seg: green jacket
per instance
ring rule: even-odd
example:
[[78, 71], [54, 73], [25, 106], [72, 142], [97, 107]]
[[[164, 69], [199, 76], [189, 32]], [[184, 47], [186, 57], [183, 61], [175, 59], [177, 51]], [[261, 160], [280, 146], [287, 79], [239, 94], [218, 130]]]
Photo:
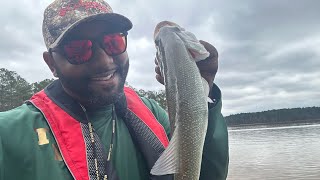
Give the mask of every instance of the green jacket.
[[[10, 111], [0, 113], [0, 180], [16, 180], [20, 179], [29, 180], [42, 180], [73, 179], [68, 169], [63, 161], [54, 137], [42, 113], [31, 104], [24, 104]], [[217, 101], [216, 105], [209, 109], [209, 124], [204, 149], [201, 174], [200, 180], [219, 179], [226, 179], [228, 167], [228, 139], [227, 128], [223, 117], [221, 113], [221, 94], [219, 89], [215, 86], [213, 90]], [[149, 173], [141, 153], [136, 149], [129, 132], [121, 117], [117, 117], [116, 132], [114, 152], [112, 156], [112, 160], [118, 175], [121, 180], [131, 179], [136, 180], [142, 180], [147, 179]], [[109, 147], [112, 128], [111, 117], [111, 105], [94, 111], [88, 111], [88, 115], [92, 122], [94, 127], [104, 146]], [[168, 135], [170, 132], [170, 126], [166, 112], [153, 100], [142, 98], [147, 107], [151, 110], [156, 118], [165, 129]]]

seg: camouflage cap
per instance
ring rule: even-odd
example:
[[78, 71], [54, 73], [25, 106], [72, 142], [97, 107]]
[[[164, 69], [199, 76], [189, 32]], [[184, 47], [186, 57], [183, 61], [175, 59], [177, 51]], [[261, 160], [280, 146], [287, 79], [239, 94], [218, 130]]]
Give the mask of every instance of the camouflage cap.
[[42, 29], [43, 33], [44, 40], [47, 48], [52, 48], [57, 46], [67, 34], [71, 30], [78, 25], [83, 22], [94, 20], [101, 20], [106, 21], [106, 24], [111, 28], [115, 30], [122, 31], [127, 31], [132, 28], [132, 24], [130, 20], [124, 16], [119, 14], [114, 13], [109, 5], [103, 0], [56, 0], [48, 6], [44, 12], [44, 16]]

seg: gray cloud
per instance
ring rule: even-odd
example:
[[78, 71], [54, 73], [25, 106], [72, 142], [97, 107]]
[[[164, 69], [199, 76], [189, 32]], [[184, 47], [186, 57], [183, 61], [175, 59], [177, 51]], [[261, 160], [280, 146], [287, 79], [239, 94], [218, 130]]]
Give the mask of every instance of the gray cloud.
[[[129, 33], [129, 40], [128, 51], [130, 58], [130, 69], [127, 81], [134, 87], [149, 90], [157, 90], [165, 88], [155, 81], [154, 64], [155, 51], [152, 38], [154, 25], [162, 20], [170, 20], [175, 21], [196, 34], [199, 39], [204, 39], [215, 45], [219, 52], [219, 70], [216, 78], [216, 82], [222, 90], [223, 96], [223, 113], [227, 115], [232, 113], [251, 112], [280, 108], [310, 106], [320, 106], [319, 94], [320, 90], [319, 72], [320, 62], [320, 26], [319, 22], [320, 14], [319, 8], [320, 2], [316, 0], [303, 1], [297, 0], [287, 0], [279, 1], [275, 0], [265, 1], [246, 0], [242, 1], [231, 0], [227, 1], [210, 0], [200, 1], [187, 0], [181, 1], [171, 1], [167, 0], [154, 2], [139, 0], [132, 1], [127, 0], [121, 1], [111, 0], [108, 1], [116, 12], [126, 15], [132, 20], [134, 27]], [[0, 67], [4, 67], [15, 71], [30, 82], [39, 81], [52, 76], [42, 59], [42, 53], [45, 49], [41, 32], [41, 27], [44, 8], [52, 1], [50, 0], [42, 1], [22, 1], [18, 3], [7, 1], [0, 2], [1, 7], [0, 18]]]

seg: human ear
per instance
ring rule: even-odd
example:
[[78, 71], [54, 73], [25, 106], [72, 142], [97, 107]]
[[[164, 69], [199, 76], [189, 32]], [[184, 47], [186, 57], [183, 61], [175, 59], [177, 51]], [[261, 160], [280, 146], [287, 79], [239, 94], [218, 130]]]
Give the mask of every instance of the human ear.
[[54, 76], [54, 77], [58, 77], [56, 69], [55, 64], [53, 57], [49, 52], [45, 51], [44, 53], [43, 51], [43, 58], [46, 63], [50, 69]]

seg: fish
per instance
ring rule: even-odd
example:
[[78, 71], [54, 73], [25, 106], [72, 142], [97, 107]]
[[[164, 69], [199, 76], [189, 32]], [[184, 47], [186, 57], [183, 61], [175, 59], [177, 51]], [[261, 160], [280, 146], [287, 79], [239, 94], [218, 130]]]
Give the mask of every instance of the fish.
[[150, 173], [157, 176], [173, 174], [175, 180], [199, 180], [201, 167], [203, 149], [208, 123], [208, 108], [207, 101], [209, 90], [208, 83], [202, 77], [196, 63], [195, 55], [204, 55], [199, 59], [204, 59], [210, 55], [199, 42], [186, 41], [186, 37], [195, 36], [191, 33], [186, 31], [177, 24], [169, 21], [162, 21], [156, 27], [154, 33], [154, 40], [157, 51], [156, 56], [157, 61], [160, 68], [161, 74], [164, 78], [164, 82], [168, 109], [168, 113], [171, 129], [171, 133], [169, 145], [161, 155], [152, 168]]

